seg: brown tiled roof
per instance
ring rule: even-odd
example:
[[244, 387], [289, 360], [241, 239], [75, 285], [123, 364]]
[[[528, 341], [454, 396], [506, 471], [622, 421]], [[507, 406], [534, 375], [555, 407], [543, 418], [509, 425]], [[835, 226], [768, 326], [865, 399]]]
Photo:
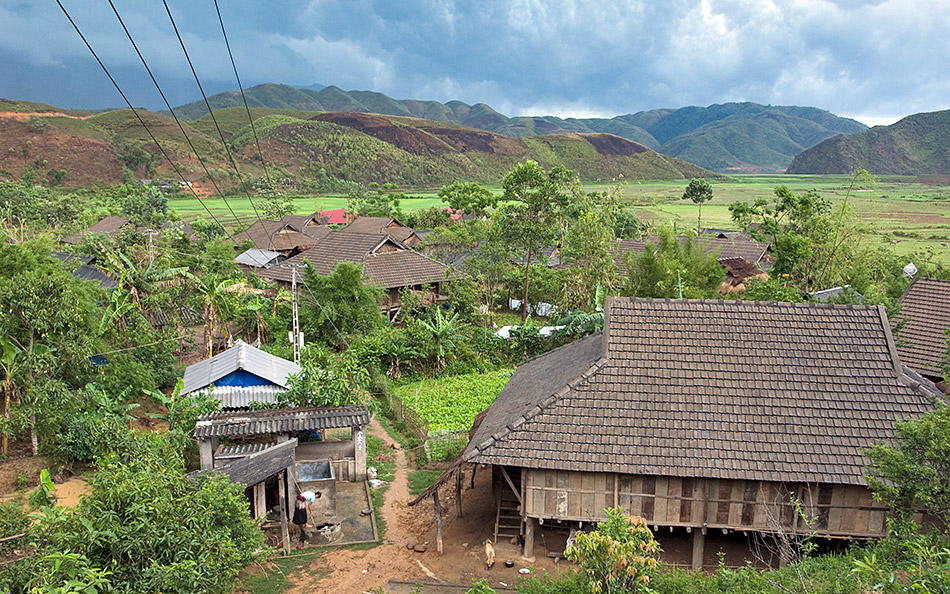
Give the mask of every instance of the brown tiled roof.
[[[385, 289], [439, 282], [446, 279], [447, 265], [405, 248], [402, 244], [385, 235], [356, 233], [340, 230], [331, 233], [312, 248], [286, 261], [284, 265], [303, 264], [305, 260], [310, 262], [319, 274], [326, 275], [331, 274], [340, 262], [363, 263], [363, 277]], [[292, 274], [289, 268], [272, 267], [258, 273], [261, 277], [290, 283]]]
[[895, 322], [903, 321], [903, 326], [899, 329], [897, 342], [899, 355], [904, 364], [925, 375], [939, 377], [941, 373], [941, 363], [947, 352], [948, 338], [945, 333], [950, 326], [950, 281], [922, 278], [916, 278], [907, 288], [900, 300], [901, 312]]
[[358, 217], [342, 230], [349, 232], [383, 235], [388, 235], [401, 242], [417, 243], [419, 239], [416, 235], [414, 230], [396, 219], [385, 217]]
[[66, 237], [61, 240], [66, 243], [77, 244], [81, 242], [83, 236], [87, 234], [103, 234], [111, 236], [116, 234], [131, 224], [130, 219], [116, 216], [107, 216], [90, 227], [84, 230]]
[[331, 232], [327, 227], [322, 226], [307, 228], [313, 232], [303, 233], [295, 229], [291, 224], [281, 221], [262, 220], [254, 223], [244, 231], [235, 234], [232, 238], [239, 246], [244, 240], [250, 240], [255, 248], [283, 252], [299, 249], [306, 249], [316, 244], [322, 236]]
[[[608, 298], [604, 335], [554, 351], [522, 365], [493, 404], [463, 456], [471, 462], [550, 469], [726, 479], [864, 484], [863, 449], [892, 435], [894, 419], [919, 416], [934, 406], [925, 384], [901, 368], [882, 307], [723, 301]], [[595, 341], [602, 341], [602, 350], [596, 354]]]
[[290, 214], [282, 217], [281, 221], [290, 225], [296, 230], [303, 232], [305, 227], [324, 226], [328, 223], [329, 217], [319, 212], [305, 215], [296, 215]]
[[[733, 239], [702, 236], [693, 239], [704, 248], [705, 253], [715, 253], [718, 249], [718, 256], [720, 260], [726, 258], [743, 258], [757, 265], [764, 257], [769, 245], [742, 237], [738, 237]], [[644, 253], [647, 242], [657, 246], [659, 239], [655, 237], [649, 237], [644, 240], [618, 240], [615, 244], [617, 248], [614, 253], [615, 262], [620, 276], [627, 276], [623, 254], [631, 250], [634, 254]], [[680, 236], [680, 242], [685, 241], [685, 237]]]
[[744, 258], [738, 257], [732, 258], [720, 258], [719, 262], [726, 269], [728, 274], [732, 275], [737, 280], [744, 280], [765, 274], [765, 273], [756, 267], [755, 264]]

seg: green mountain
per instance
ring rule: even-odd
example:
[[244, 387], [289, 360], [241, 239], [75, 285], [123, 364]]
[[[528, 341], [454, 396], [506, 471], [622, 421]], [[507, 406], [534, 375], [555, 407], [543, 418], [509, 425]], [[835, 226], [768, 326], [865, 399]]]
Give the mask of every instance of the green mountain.
[[950, 110], [911, 115], [890, 126], [877, 126], [859, 133], [834, 136], [823, 141], [796, 156], [788, 169], [788, 173], [840, 174], [863, 168], [875, 174], [918, 175], [950, 173]]
[[[859, 132], [866, 129], [864, 125], [813, 107], [781, 106], [766, 106], [754, 103], [734, 103], [676, 109], [659, 109], [608, 118], [569, 118], [525, 116], [508, 117], [483, 104], [468, 105], [457, 100], [443, 104], [435, 101], [395, 100], [383, 94], [369, 91], [345, 91], [332, 85], [318, 90], [266, 83], [246, 90], [249, 106], [329, 112], [342, 111], [416, 117], [477, 128], [516, 138], [568, 132], [585, 134], [604, 133], [617, 135], [667, 155], [689, 161], [708, 169], [725, 172], [782, 171], [799, 152], [833, 135]], [[243, 105], [239, 92], [227, 92], [209, 97], [213, 109]], [[175, 108], [175, 112], [186, 119], [196, 119], [208, 113], [203, 100]]]

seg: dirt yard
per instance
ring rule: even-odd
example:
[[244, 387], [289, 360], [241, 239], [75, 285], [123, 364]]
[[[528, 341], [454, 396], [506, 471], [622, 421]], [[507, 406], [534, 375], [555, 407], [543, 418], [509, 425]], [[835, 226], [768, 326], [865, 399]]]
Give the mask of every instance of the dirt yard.
[[[410, 508], [407, 476], [410, 470], [405, 454], [374, 419], [370, 430], [385, 440], [393, 453], [396, 464], [396, 477], [386, 493], [383, 507], [376, 511], [386, 525], [382, 545], [366, 550], [330, 549], [308, 564], [298, 567], [296, 576], [289, 576], [294, 586], [286, 591], [295, 594], [310, 593], [317, 582], [321, 592], [332, 594], [366, 593], [381, 588], [383, 592], [399, 593], [413, 591], [406, 583], [426, 582], [425, 593], [465, 591], [449, 586], [471, 586], [473, 579], [484, 578], [501, 591], [517, 582], [521, 567], [554, 575], [577, 568], [572, 562], [550, 558], [547, 552], [563, 552], [567, 533], [566, 527], [546, 524], [536, 532], [535, 560], [521, 558], [521, 548], [509, 542], [495, 543], [496, 563], [491, 570], [485, 568], [483, 542], [493, 534], [495, 509], [490, 468], [478, 468], [474, 489], [469, 489], [470, 469], [465, 475], [461, 518], [456, 517], [454, 488], [451, 484], [439, 491], [443, 507], [443, 555], [437, 554], [432, 499], [428, 499]], [[758, 565], [750, 555], [748, 538], [739, 534], [724, 535], [711, 531], [707, 538], [704, 561], [707, 568], [744, 566], [747, 559]], [[663, 529], [655, 535], [664, 551], [661, 558], [668, 563], [682, 567], [691, 561], [691, 542], [684, 529], [673, 532]], [[429, 547], [423, 554], [414, 552], [405, 545], [423, 543]], [[506, 559], [515, 562], [512, 568], [504, 567]], [[390, 580], [403, 583], [390, 585]]]
[[[395, 448], [396, 477], [386, 493], [383, 508], [377, 511], [385, 522], [383, 544], [365, 551], [330, 550], [308, 565], [302, 567], [299, 575], [290, 579], [296, 586], [287, 591], [296, 594], [310, 593], [315, 576], [323, 576], [319, 581], [321, 593], [358, 594], [380, 587], [386, 589], [389, 580], [419, 581], [471, 586], [473, 578], [486, 578], [495, 585], [515, 583], [520, 568], [531, 566], [532, 570], [558, 571], [555, 561], [547, 557], [541, 545], [536, 548], [537, 558], [533, 564], [521, 558], [519, 548], [509, 543], [496, 544], [496, 565], [490, 570], [485, 570], [483, 541], [492, 537], [494, 522], [494, 501], [491, 490], [491, 475], [489, 470], [479, 468], [474, 489], [468, 489], [470, 476], [466, 476], [461, 519], [456, 517], [454, 487], [447, 487], [440, 492], [444, 513], [443, 537], [444, 551], [441, 556], [437, 553], [432, 500], [428, 499], [413, 507], [407, 505], [414, 498], [409, 495], [407, 477], [410, 470], [403, 450]], [[371, 431], [385, 440], [389, 447], [398, 446], [374, 419]], [[426, 553], [412, 552], [406, 544], [429, 543]], [[506, 558], [516, 563], [513, 568], [504, 568]]]

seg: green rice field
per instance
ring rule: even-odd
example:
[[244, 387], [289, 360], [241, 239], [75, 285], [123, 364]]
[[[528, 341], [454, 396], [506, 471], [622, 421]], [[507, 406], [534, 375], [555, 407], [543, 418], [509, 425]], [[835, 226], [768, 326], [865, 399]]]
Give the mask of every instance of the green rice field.
[[[875, 188], [852, 191], [849, 201], [856, 221], [865, 228], [867, 241], [888, 243], [897, 253], [907, 254], [930, 252], [929, 258], [950, 266], [950, 186], [926, 184], [905, 178], [884, 176], [879, 179]], [[751, 201], [772, 196], [774, 188], [784, 184], [796, 193], [814, 189], [823, 197], [837, 204], [845, 199], [850, 180], [848, 176], [772, 175], [734, 175], [727, 181], [713, 181], [714, 199], [704, 204], [702, 210], [703, 227], [734, 229], [727, 206], [738, 200]], [[678, 226], [695, 227], [697, 218], [697, 206], [680, 198], [687, 183], [682, 181], [627, 182], [623, 189], [624, 200], [638, 216], [655, 224], [673, 222]], [[342, 195], [302, 196], [294, 198], [298, 214], [345, 207], [347, 201]], [[186, 220], [210, 217], [196, 198], [171, 198], [170, 205]], [[435, 190], [410, 191], [406, 194], [413, 196], [400, 204], [404, 210], [442, 206]], [[232, 196], [227, 201], [243, 227], [257, 219], [246, 196]], [[202, 201], [225, 226], [238, 226], [222, 199], [214, 197]], [[589, 185], [588, 191], [605, 191], [608, 185]]]

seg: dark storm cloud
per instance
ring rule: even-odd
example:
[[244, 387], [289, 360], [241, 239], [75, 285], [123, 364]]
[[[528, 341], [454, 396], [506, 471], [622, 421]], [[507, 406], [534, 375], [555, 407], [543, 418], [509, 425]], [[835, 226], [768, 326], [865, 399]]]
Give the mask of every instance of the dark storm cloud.
[[[220, 3], [244, 84], [275, 82], [297, 85], [334, 84], [345, 89], [374, 90], [398, 97], [487, 103], [506, 114], [610, 115], [654, 108], [738, 101], [810, 105], [869, 120], [947, 108], [950, 95], [950, 62], [944, 33], [950, 29], [950, 1], [837, 2], [810, 0], [628, 2], [584, 1], [500, 1], [456, 2], [447, 0], [270, 2], [238, 0]], [[0, 95], [70, 106], [103, 107], [121, 104], [55, 4], [44, 2], [0, 2], [0, 59], [4, 65]], [[199, 98], [161, 2], [120, 1], [117, 6], [175, 104]], [[161, 106], [107, 3], [63, 0], [92, 43], [140, 105]], [[235, 87], [212, 1], [177, 2], [171, 6], [207, 91], [214, 92]]]

